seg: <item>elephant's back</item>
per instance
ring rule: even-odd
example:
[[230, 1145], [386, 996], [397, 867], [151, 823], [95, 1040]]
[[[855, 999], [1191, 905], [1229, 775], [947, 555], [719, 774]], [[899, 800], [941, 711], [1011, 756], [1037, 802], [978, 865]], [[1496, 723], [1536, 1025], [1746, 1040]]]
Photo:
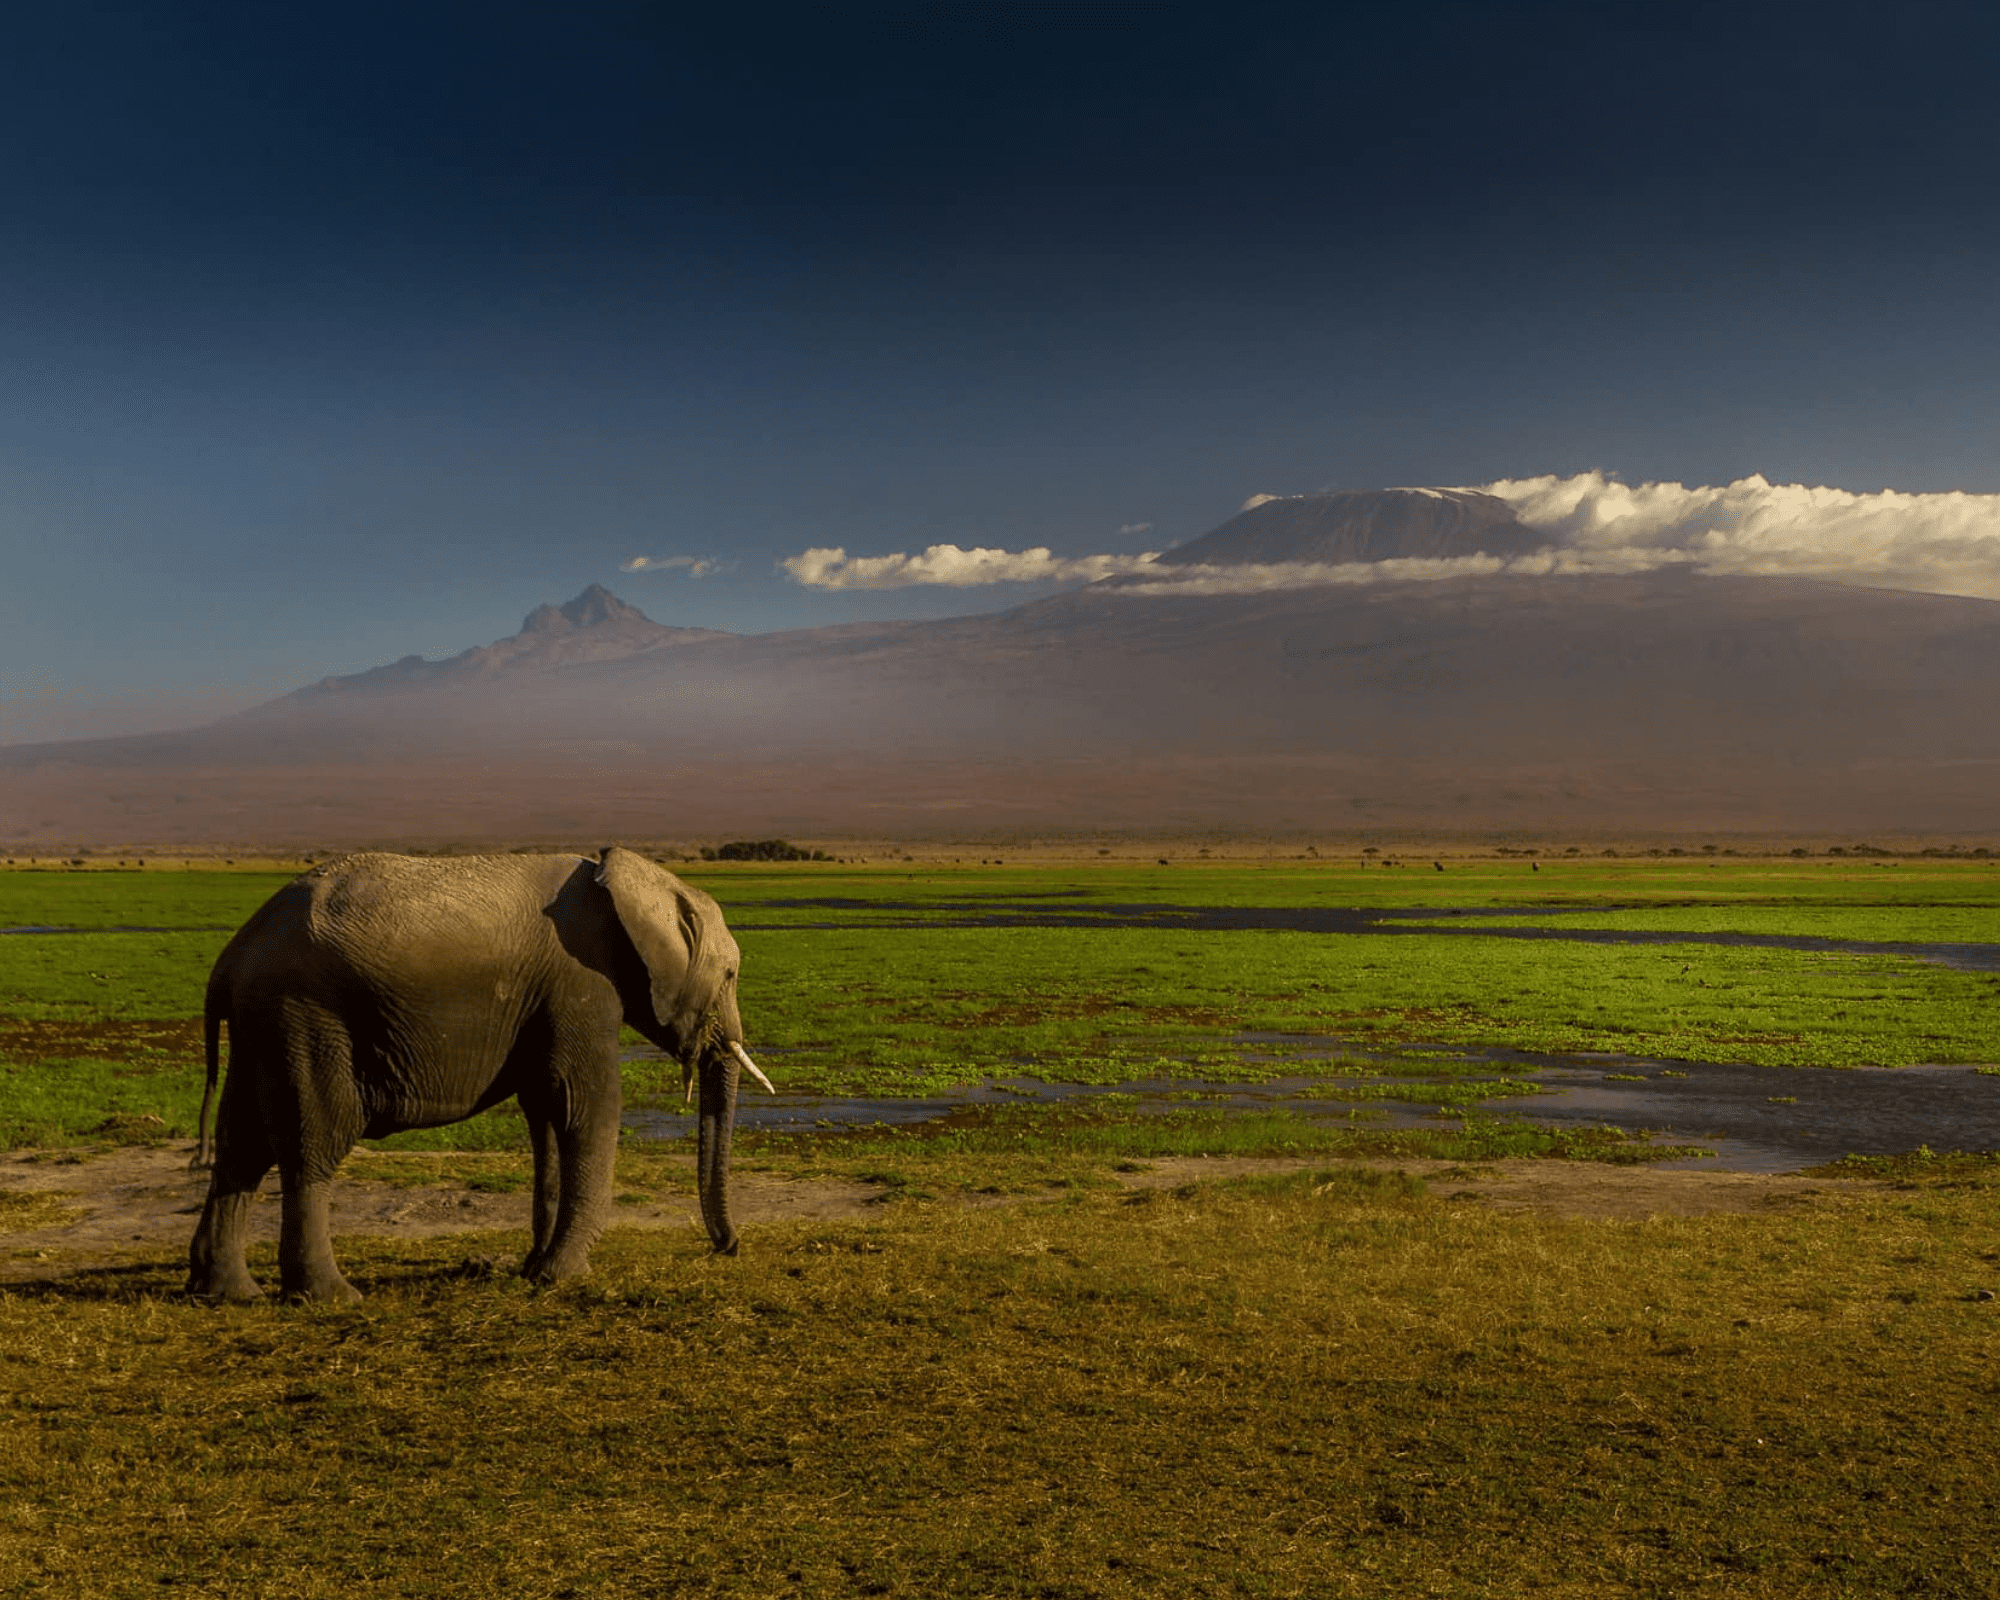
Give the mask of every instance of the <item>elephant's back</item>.
[[306, 936], [315, 944], [340, 948], [349, 954], [395, 961], [451, 948], [461, 960], [482, 946], [511, 945], [545, 930], [544, 909], [583, 861], [573, 856], [418, 857], [387, 854], [364, 854], [340, 858], [304, 875], [294, 885], [306, 891]]

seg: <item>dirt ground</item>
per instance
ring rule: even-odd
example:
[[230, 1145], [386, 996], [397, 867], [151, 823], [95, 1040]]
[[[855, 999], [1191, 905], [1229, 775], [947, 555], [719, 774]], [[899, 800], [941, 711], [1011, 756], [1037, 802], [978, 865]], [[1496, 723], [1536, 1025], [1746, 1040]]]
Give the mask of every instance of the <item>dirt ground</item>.
[[[188, 1171], [189, 1145], [130, 1147], [77, 1157], [42, 1151], [0, 1152], [0, 1285], [52, 1280], [101, 1265], [150, 1259], [180, 1261], [202, 1205], [207, 1174]], [[1392, 1164], [1429, 1182], [1433, 1194], [1454, 1202], [1609, 1220], [1753, 1212], [1847, 1185], [1842, 1179], [1523, 1160], [1467, 1168], [1433, 1160]], [[333, 1228], [336, 1235], [410, 1239], [505, 1229], [519, 1230], [525, 1251], [530, 1199], [525, 1192], [497, 1194], [451, 1186], [408, 1187], [344, 1175], [335, 1187]], [[881, 1189], [860, 1183], [785, 1180], [745, 1173], [732, 1183], [733, 1213], [747, 1231], [772, 1221], [866, 1216], [880, 1200]], [[1177, 1186], [1191, 1181], [1323, 1164], [1296, 1160], [1174, 1158], [1157, 1160], [1117, 1178], [1133, 1189]], [[618, 1209], [613, 1226], [702, 1232], [696, 1201], [693, 1195]], [[256, 1209], [255, 1238], [275, 1239], [280, 1209], [273, 1179]]]

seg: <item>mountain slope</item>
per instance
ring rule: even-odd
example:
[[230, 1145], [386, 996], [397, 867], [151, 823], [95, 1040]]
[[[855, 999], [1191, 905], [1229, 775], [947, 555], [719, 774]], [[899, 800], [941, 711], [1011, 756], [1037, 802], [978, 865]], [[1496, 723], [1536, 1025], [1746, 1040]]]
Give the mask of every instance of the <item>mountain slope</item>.
[[370, 696], [436, 689], [453, 683], [605, 659], [616, 659], [728, 636], [715, 630], [665, 627], [595, 583], [565, 605], [541, 604], [527, 615], [519, 632], [487, 646], [472, 648], [436, 663], [415, 655], [357, 674], [329, 677], [243, 714], [255, 718], [284, 713], [319, 699], [340, 696]]
[[1545, 548], [1548, 537], [1521, 524], [1509, 503], [1476, 490], [1403, 488], [1365, 491], [1324, 492], [1266, 499], [1197, 539], [1162, 554], [1160, 563], [1169, 566], [1201, 565], [1220, 566], [1289, 563], [1339, 564], [1397, 559], [1438, 559], [1479, 554], [1502, 557]]
[[190, 734], [0, 750], [0, 845], [246, 838], [317, 846], [385, 839], [664, 838], [773, 831], [830, 834], [973, 828], [1287, 829], [1982, 829], [1999, 823], [2000, 733], [1989, 709], [2000, 674], [2000, 603], [1785, 579], [1703, 577], [1674, 571], [1629, 576], [1489, 577], [1202, 596], [1090, 587], [986, 615], [744, 636], [662, 627], [601, 591], [532, 614], [519, 635], [461, 656], [333, 681]]

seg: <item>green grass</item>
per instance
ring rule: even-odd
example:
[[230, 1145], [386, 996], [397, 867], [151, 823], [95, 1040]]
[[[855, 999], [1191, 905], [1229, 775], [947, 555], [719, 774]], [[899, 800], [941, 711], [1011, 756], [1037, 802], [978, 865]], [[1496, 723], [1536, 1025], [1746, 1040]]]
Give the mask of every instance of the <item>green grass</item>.
[[283, 872], [163, 867], [144, 870], [0, 870], [0, 927], [41, 925], [85, 929], [148, 927], [218, 931], [226, 937], [267, 897], [296, 874]]
[[[827, 1091], [912, 1092], [1020, 1070], [1063, 1081], [1115, 1083], [1181, 1070], [1190, 1076], [1267, 1077], [1291, 1074], [1329, 1042], [1388, 1048], [1425, 1042], [1549, 1051], [1608, 1051], [1667, 1058], [1800, 1066], [1888, 1065], [1989, 1059], [1994, 977], [1941, 969], [1902, 957], [1702, 946], [1636, 947], [1418, 934], [1338, 936], [1266, 931], [1197, 933], [1060, 928], [743, 934], [745, 1015], [787, 1084]], [[1312, 1035], [1294, 1056], [1268, 1045], [1238, 1046], [1239, 1032]]]
[[890, 1205], [868, 1224], [773, 1224], [724, 1261], [682, 1236], [611, 1230], [587, 1284], [540, 1294], [484, 1263], [513, 1239], [344, 1245], [346, 1267], [370, 1298], [354, 1310], [201, 1309], [176, 1301], [177, 1268], [147, 1261], [0, 1298], [0, 1592], [24, 1595], [344, 1595], [1435, 1596], [1991, 1596], [2000, 1585], [1992, 1534], [1996, 1305], [1992, 1192], [1962, 1187], [1832, 1189], [1766, 1214], [1617, 1224], [1495, 1213], [1395, 1174], [1322, 1168], [1284, 1178], [1001, 1207]]
[[[1812, 1067], [1991, 1061], [1997, 979], [1892, 956], [1680, 945], [1647, 947], [1481, 938], [1471, 918], [1450, 931], [1335, 936], [1283, 931], [1204, 931], [1183, 926], [1173, 906], [1646, 905], [1647, 910], [1586, 913], [1606, 924], [1908, 938], [1994, 936], [2000, 871], [1988, 863], [1574, 862], [1529, 875], [1521, 863], [1454, 864], [1446, 874], [1320, 865], [937, 869], [705, 865], [687, 874], [720, 895], [745, 952], [743, 1006], [754, 1051], [781, 1086], [834, 1094], [909, 1095], [997, 1077], [1109, 1085], [1156, 1077], [1245, 1081], [1306, 1074], [1329, 1081], [1366, 1073], [1491, 1076], [1479, 1062], [1398, 1053], [1422, 1044]], [[63, 1141], [111, 1132], [186, 1137], [200, 1096], [198, 1016], [206, 973], [229, 933], [284, 877], [263, 871], [0, 872], [0, 926], [55, 924], [89, 931], [0, 937], [0, 1141]], [[1149, 926], [950, 927], [965, 911], [1091, 910], [1138, 904], [1167, 908]], [[504, 1111], [457, 1127], [398, 1137], [409, 1147], [518, 1148], [520, 1119]], [[673, 1066], [641, 1059], [628, 1067], [628, 1094], [638, 1104], [679, 1097]], [[805, 899], [850, 902], [844, 910], [786, 904]], [[1435, 1091], [1458, 1103], [1478, 1090]]]
[[[787, 871], [743, 868], [709, 885], [728, 905], [746, 953], [746, 999], [790, 1084], [830, 1091], [919, 1092], [984, 1074], [1023, 1070], [1065, 1081], [1117, 1082], [1181, 1069], [1246, 1079], [1298, 1071], [1297, 1061], [1250, 1062], [1231, 1040], [1236, 1031], [1293, 1032], [1388, 1047], [1415, 1041], [1821, 1067], [1985, 1060], [1993, 1052], [1987, 1012], [2000, 985], [1991, 976], [1949, 972], [1892, 955], [1835, 955], [1708, 946], [1622, 947], [1480, 939], [1475, 932], [1330, 938], [1306, 933], [1176, 930], [1171, 907], [1584, 906], [1639, 903], [1651, 909], [1542, 920], [1554, 925], [1804, 934], [1850, 940], [2000, 940], [2000, 868], [1989, 862], [1683, 861], [1637, 862], [1454, 863], [1446, 874], [1306, 865]], [[1131, 905], [1162, 907], [1155, 927], [972, 928], [939, 926], [969, 913], [1043, 910], [1084, 917]], [[857, 902], [851, 909], [787, 906], [798, 899]]]
[[[1428, 858], [1413, 858], [1413, 871], [1358, 867], [1350, 858], [1340, 862], [1203, 863], [1183, 860], [1167, 868], [1105, 864], [1012, 866], [1000, 868], [877, 865], [794, 868], [779, 866], [687, 867], [683, 874], [715, 894], [740, 920], [809, 922], [856, 915], [934, 920], [961, 914], [961, 906], [991, 911], [1031, 900], [1056, 911], [1103, 914], [1116, 905], [1390, 907], [1623, 905], [1637, 903], [1899, 905], [1993, 907], [2000, 902], [2000, 862], [1901, 861], [1890, 865], [1786, 859], [1552, 860], [1533, 873], [1524, 861], [1449, 860], [1446, 873], [1430, 871]], [[809, 902], [846, 899], [875, 906], [831, 913]]]

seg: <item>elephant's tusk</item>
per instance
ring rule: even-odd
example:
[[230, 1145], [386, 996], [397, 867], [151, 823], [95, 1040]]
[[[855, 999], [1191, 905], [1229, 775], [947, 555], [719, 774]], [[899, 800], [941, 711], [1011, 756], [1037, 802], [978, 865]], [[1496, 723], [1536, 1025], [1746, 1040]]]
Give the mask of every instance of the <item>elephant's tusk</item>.
[[747, 1071], [771, 1093], [775, 1095], [775, 1087], [749, 1056], [740, 1042], [731, 1040], [728, 1047]]
[[684, 1104], [692, 1104], [695, 1075], [692, 1059], [683, 1062], [683, 1072]]

